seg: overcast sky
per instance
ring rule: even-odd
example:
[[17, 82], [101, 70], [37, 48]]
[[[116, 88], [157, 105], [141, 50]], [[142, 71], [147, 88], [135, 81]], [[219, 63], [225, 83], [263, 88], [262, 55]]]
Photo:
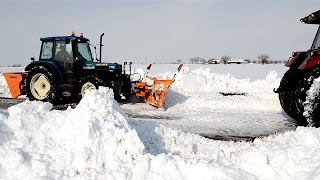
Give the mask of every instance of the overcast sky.
[[0, 4], [1, 32], [1, 41], [0, 45], [1, 53], [0, 65], [4, 65], [17, 63], [27, 65], [30, 61], [30, 57], [39, 58], [40, 41], [41, 37], [61, 35], [69, 35], [73, 30], [78, 34], [83, 31], [85, 37], [89, 38], [92, 44], [98, 44], [101, 33], [105, 33], [104, 40], [103, 61], [120, 63], [124, 61], [143, 62], [171, 62], [181, 59], [186, 63], [190, 57], [219, 58], [227, 54], [233, 58], [256, 59], [259, 54], [266, 53], [273, 59], [287, 60], [292, 51], [309, 49], [318, 26], [301, 24], [298, 19], [320, 9], [320, 0], [270, 0], [266, 1], [258, 0], [119, 0], [39, 0], [1, 0]]

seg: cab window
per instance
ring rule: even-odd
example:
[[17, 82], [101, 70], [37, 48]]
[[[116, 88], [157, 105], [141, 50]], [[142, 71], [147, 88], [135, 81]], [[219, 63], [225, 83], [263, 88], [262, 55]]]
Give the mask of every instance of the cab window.
[[56, 41], [55, 55], [55, 59], [59, 61], [66, 61], [64, 62], [69, 61], [73, 61], [72, 48], [71, 43], [67, 44], [66, 45], [65, 41]]
[[42, 47], [41, 52], [40, 59], [50, 59], [52, 58], [53, 46], [53, 42], [51, 41], [47, 41], [49, 42], [44, 42], [42, 43]]
[[89, 44], [87, 43], [77, 43], [77, 56], [78, 60], [88, 61], [92, 61], [92, 56], [90, 51]]

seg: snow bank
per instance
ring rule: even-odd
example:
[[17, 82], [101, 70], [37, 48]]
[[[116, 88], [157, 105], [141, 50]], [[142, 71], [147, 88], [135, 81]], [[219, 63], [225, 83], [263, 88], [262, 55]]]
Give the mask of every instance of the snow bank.
[[126, 120], [119, 111], [119, 106], [113, 99], [113, 93], [104, 87], [100, 91], [90, 92], [80, 103], [75, 110], [70, 108], [65, 111], [50, 111], [52, 105], [47, 103], [26, 101], [8, 109], [9, 114], [8, 118], [3, 119], [4, 124], [13, 131], [13, 136], [10, 141], [3, 144], [0, 149], [0, 177], [7, 179], [15, 178], [20, 179], [26, 179], [36, 177], [46, 177], [56, 179], [72, 178], [77, 179], [124, 178], [133, 176], [130, 173], [138, 155], [142, 154], [143, 146], [136, 133], [128, 125]]
[[112, 91], [107, 88], [101, 88], [97, 91], [89, 91], [75, 109], [68, 108], [64, 111], [51, 110], [52, 105], [48, 103], [26, 101], [8, 109], [8, 116], [0, 114], [1, 135], [0, 140], [0, 179], [7, 179], [301, 179], [320, 178], [320, 157], [318, 153], [320, 149], [320, 130], [315, 128], [299, 128], [295, 131], [275, 135], [262, 139], [257, 139], [253, 142], [232, 142], [214, 141], [192, 134], [183, 133], [182, 131], [166, 128], [153, 122], [128, 120], [124, 117], [121, 109], [116, 101], [114, 101]]
[[[232, 109], [241, 111], [249, 109], [255, 109], [261, 111], [272, 111], [277, 108], [281, 112], [281, 108], [279, 104], [277, 95], [273, 93], [273, 89], [279, 86], [280, 79], [275, 71], [272, 71], [263, 79], [252, 81], [249, 78], [245, 79], [238, 79], [229, 74], [217, 74], [213, 72], [208, 68], [204, 69], [202, 68], [191, 70], [187, 67], [183, 67], [175, 81], [171, 86], [166, 96], [165, 107], [171, 107], [176, 106], [176, 109], [198, 109], [198, 110], [211, 108], [212, 110], [223, 109]], [[174, 73], [166, 72], [168, 73], [156, 74], [157, 78], [169, 79], [173, 77]], [[236, 95], [232, 97], [222, 95], [227, 94]]]

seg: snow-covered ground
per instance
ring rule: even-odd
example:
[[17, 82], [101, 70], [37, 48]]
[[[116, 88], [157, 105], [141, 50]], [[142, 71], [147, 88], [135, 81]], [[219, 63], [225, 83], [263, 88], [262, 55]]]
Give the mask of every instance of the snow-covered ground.
[[[320, 179], [320, 157], [317, 153], [320, 149], [320, 129], [310, 127], [295, 127], [294, 121], [289, 118], [282, 110], [277, 97], [272, 88], [278, 88], [281, 77], [287, 69], [282, 65], [248, 65], [185, 65], [180, 72], [167, 94], [164, 112], [146, 104], [118, 104], [113, 98], [112, 91], [106, 88], [88, 92], [76, 108], [69, 108], [65, 110], [52, 110], [52, 105], [48, 103], [25, 101], [0, 112], [0, 179], [269, 179]], [[159, 65], [153, 66], [149, 74], [162, 78], [172, 78], [178, 65]], [[262, 136], [251, 141], [222, 141], [205, 138], [197, 134], [209, 136], [234, 136], [247, 137]], [[135, 64], [133, 72], [145, 72], [145, 66]], [[244, 95], [224, 96], [220, 93], [233, 93]], [[2, 72], [7, 70], [0, 68]]]

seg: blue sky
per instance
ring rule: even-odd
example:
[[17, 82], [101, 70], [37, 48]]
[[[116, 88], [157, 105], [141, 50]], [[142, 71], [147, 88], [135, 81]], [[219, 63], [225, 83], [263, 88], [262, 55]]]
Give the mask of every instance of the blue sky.
[[93, 44], [97, 44], [101, 33], [105, 33], [104, 40], [103, 61], [120, 63], [124, 61], [143, 62], [173, 62], [180, 58], [186, 63], [190, 57], [217, 58], [228, 55], [234, 58], [248, 58], [252, 60], [257, 59], [258, 54], [265, 53], [270, 55], [272, 59], [278, 59], [285, 60], [290, 56], [292, 51], [309, 49], [318, 26], [301, 24], [299, 19], [319, 9], [320, 5], [319, 0], [270, 0], [266, 1], [250, 0], [130, 0], [80, 0], [76, 1], [68, 0], [31, 0], [27, 1], [17, 0], [2, 0], [0, 7], [2, 41], [0, 45], [2, 58], [0, 65], [19, 63], [25, 65], [30, 62], [30, 57], [39, 58], [40, 37], [60, 35], [67, 35], [74, 31], [78, 34], [82, 32]]

